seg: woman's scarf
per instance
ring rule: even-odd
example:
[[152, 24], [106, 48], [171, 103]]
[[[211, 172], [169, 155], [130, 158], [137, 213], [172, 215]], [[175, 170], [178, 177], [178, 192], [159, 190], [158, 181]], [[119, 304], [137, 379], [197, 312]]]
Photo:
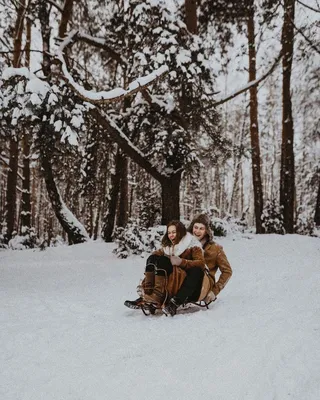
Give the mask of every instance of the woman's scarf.
[[190, 233], [188, 231], [187, 234], [182, 238], [178, 244], [170, 246], [163, 247], [163, 252], [164, 250], [165, 255], [170, 256], [174, 255], [175, 256], [180, 256], [186, 249], [194, 247], [199, 247], [202, 251], [202, 247], [201, 244], [197, 238]]

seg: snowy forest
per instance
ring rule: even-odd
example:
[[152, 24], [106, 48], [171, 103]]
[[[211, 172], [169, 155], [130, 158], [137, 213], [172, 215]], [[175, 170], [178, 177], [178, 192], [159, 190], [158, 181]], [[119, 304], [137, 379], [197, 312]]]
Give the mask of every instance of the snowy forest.
[[315, 0], [81, 0], [0, 0], [0, 247], [23, 248], [54, 244], [63, 241], [74, 244], [101, 237], [107, 243], [123, 237], [133, 227], [140, 232], [177, 218], [186, 222], [199, 212], [209, 212], [216, 235], [225, 235], [227, 224], [258, 233], [295, 233], [318, 236], [320, 222], [320, 147], [319, 132], [320, 34], [319, 28], [320, 2]]

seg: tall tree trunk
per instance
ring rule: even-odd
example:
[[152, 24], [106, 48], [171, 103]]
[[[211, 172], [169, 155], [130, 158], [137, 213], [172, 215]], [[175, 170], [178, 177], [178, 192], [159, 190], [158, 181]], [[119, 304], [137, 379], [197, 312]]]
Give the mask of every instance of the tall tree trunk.
[[239, 204], [239, 195], [238, 197], [239, 191], [239, 181], [241, 169], [241, 161], [243, 154], [243, 148], [244, 148], [243, 144], [245, 128], [245, 122], [247, 117], [247, 113], [245, 113], [241, 131], [240, 134], [240, 140], [238, 154], [235, 155], [234, 166], [234, 179], [231, 197], [229, 208], [229, 213], [232, 214], [235, 212], [234, 208], [236, 208], [238, 213], [238, 207], [239, 206], [235, 207], [235, 204]]
[[[84, 242], [88, 239], [88, 235], [85, 229], [66, 206], [63, 201], [55, 182], [51, 161], [52, 156], [54, 152], [54, 144], [55, 138], [53, 129], [48, 124], [50, 117], [49, 112], [46, 111], [46, 100], [43, 101], [43, 112], [42, 116], [47, 118], [42, 118], [42, 122], [39, 129], [40, 155], [41, 166], [51, 204], [57, 218], [68, 237], [69, 244], [75, 244]], [[50, 6], [45, 2], [40, 4], [39, 13], [39, 18], [41, 26], [41, 30], [43, 46], [43, 61], [42, 66], [43, 72], [46, 77], [50, 77], [51, 73], [51, 69], [49, 56], [50, 46], [50, 24], [49, 26]]]
[[[121, 227], [125, 227], [128, 221], [129, 207], [129, 195], [128, 172], [129, 160], [126, 155], [122, 153], [122, 157], [120, 169], [120, 192], [118, 208], [117, 221], [117, 226]], [[127, 111], [127, 108], [131, 106], [131, 98], [125, 98], [123, 104], [123, 112]], [[123, 79], [124, 87], [128, 86], [127, 72], [125, 68]], [[129, 136], [129, 133], [125, 126], [124, 130], [127, 136]]]
[[[250, 88], [250, 128], [252, 164], [252, 174], [254, 194], [254, 209], [256, 228], [256, 233], [264, 233], [264, 229], [262, 225], [261, 218], [263, 207], [263, 195], [261, 175], [261, 165], [260, 148], [258, 122], [258, 110], [257, 87], [255, 86]], [[256, 81], [256, 57], [255, 40], [254, 17], [254, 9], [253, 2], [249, 13], [247, 26], [248, 30], [249, 64], [249, 81]]]
[[29, 136], [24, 131], [22, 140], [23, 148], [23, 190], [22, 194], [21, 215], [21, 233], [27, 233], [31, 226], [31, 212], [30, 189], [30, 149]]
[[283, 73], [282, 104], [283, 108], [282, 115], [282, 135], [281, 158], [280, 187], [280, 204], [282, 208], [284, 223], [284, 227], [287, 233], [293, 233], [294, 229], [294, 200], [295, 182], [294, 159], [294, 153], [293, 149], [294, 141], [294, 130], [292, 112], [292, 106], [290, 89], [294, 39], [294, 28], [293, 24], [295, 11], [295, 0], [284, 0], [284, 17], [281, 40], [283, 57], [282, 61]]
[[109, 195], [108, 210], [105, 216], [103, 224], [102, 233], [105, 242], [112, 242], [112, 236], [114, 228], [116, 212], [117, 208], [118, 197], [120, 186], [121, 174], [122, 156], [120, 148], [118, 148], [115, 161], [115, 172], [113, 176], [112, 174], [111, 181], [111, 187]]
[[161, 181], [162, 195], [162, 219], [161, 223], [165, 225], [172, 220], [179, 220], [180, 216], [180, 211], [179, 207], [180, 201], [180, 193], [181, 173], [178, 173]]
[[[166, 221], [172, 218], [179, 218], [179, 194], [182, 170], [177, 174], [170, 177], [161, 174], [142, 154], [129, 144], [128, 138], [124, 135], [119, 135], [119, 130], [115, 126], [114, 122], [111, 123], [97, 107], [89, 111], [90, 113], [101, 126], [107, 130], [110, 136], [129, 157], [142, 168], [161, 184], [163, 190], [166, 192], [162, 194], [162, 221]], [[170, 182], [171, 178], [174, 182], [171, 185], [178, 185], [178, 187], [172, 187], [172, 199], [170, 193], [167, 189], [171, 186]], [[104, 235], [105, 240], [110, 237], [110, 230], [103, 229], [104, 232], [108, 233], [108, 237]], [[105, 218], [105, 227], [107, 222], [107, 218]], [[168, 212], [168, 214], [163, 214]]]
[[118, 211], [117, 226], [121, 227], [125, 227], [128, 221], [129, 203], [129, 195], [128, 190], [129, 192], [128, 181], [128, 157], [122, 155], [121, 167], [119, 173], [120, 171], [120, 194]]
[[[39, 169], [35, 167], [32, 170], [32, 175], [31, 194], [31, 226], [35, 227], [36, 225], [36, 216], [38, 208], [37, 196], [36, 192], [37, 184], [35, 183], [39, 182], [36, 172]], [[38, 234], [40, 234], [39, 231]]]
[[20, 0], [19, 3], [19, 7], [17, 11], [17, 18], [15, 26], [14, 35], [14, 44], [13, 63], [13, 67], [16, 68], [20, 67], [21, 63], [22, 51], [21, 53], [22, 43], [22, 37], [24, 25], [24, 22], [26, 6], [25, 0]]
[[[16, 206], [17, 197], [16, 196], [16, 189], [18, 169], [19, 147], [19, 133], [16, 128], [15, 135], [10, 138], [10, 151], [8, 175], [7, 181], [6, 196], [6, 240], [10, 240], [15, 226]], [[17, 12], [17, 17], [14, 32], [14, 42], [13, 65], [14, 69], [20, 67], [21, 63], [21, 55], [22, 37], [25, 13], [25, 0], [20, 0]]]
[[193, 34], [197, 34], [198, 32], [197, 19], [197, 0], [185, 0], [185, 20], [188, 31]]
[[220, 215], [221, 203], [221, 188], [220, 171], [219, 164], [217, 164], [215, 168], [215, 172], [214, 183], [215, 181], [214, 188], [214, 193], [215, 195], [214, 204], [219, 211], [219, 215]]
[[50, 199], [51, 204], [57, 218], [68, 237], [69, 244], [84, 243], [88, 238], [85, 228], [80, 224], [68, 209], [62, 200], [62, 199], [55, 183], [51, 162], [51, 155], [54, 150], [54, 134], [45, 120], [41, 125], [39, 132], [40, 150], [40, 160], [47, 191]]
[[[30, 143], [29, 134], [24, 130], [22, 139], [23, 155], [23, 190], [22, 194], [21, 215], [21, 233], [27, 233], [31, 227], [31, 210], [30, 187]], [[29, 69], [30, 63], [30, 55], [31, 33], [31, 22], [28, 17], [26, 27], [26, 49], [25, 47], [26, 59], [25, 64]]]
[[18, 145], [18, 138], [13, 136], [10, 140], [10, 153], [8, 175], [7, 179], [6, 198], [6, 211], [5, 209], [6, 217], [6, 237], [8, 241], [11, 239], [13, 230], [15, 226], [16, 204], [16, 187], [17, 183], [18, 163], [19, 150]]
[[73, 5], [74, 0], [65, 0], [61, 17], [61, 21], [59, 27], [59, 37], [63, 39], [66, 33], [68, 24], [70, 20], [72, 15], [72, 11]]

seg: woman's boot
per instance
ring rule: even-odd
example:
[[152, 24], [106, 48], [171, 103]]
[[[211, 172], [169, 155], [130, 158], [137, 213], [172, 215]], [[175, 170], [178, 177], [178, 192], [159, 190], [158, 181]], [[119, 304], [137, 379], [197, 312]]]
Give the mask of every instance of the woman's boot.
[[165, 299], [166, 295], [166, 277], [164, 276], [159, 275], [155, 275], [155, 282], [153, 291], [151, 295], [149, 295], [145, 294], [144, 299], [146, 302], [155, 304], [160, 307], [163, 303]]
[[145, 278], [143, 286], [143, 288], [145, 295], [151, 295], [154, 289], [155, 279], [155, 273], [153, 272], [145, 272]]

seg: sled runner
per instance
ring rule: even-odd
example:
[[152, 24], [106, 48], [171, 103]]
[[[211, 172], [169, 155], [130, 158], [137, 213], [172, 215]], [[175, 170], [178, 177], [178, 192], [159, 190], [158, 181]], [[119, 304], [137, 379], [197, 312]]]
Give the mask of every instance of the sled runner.
[[[134, 301], [125, 301], [124, 305], [129, 308], [134, 309], [140, 309], [146, 315], [154, 315], [157, 310], [161, 310], [165, 315], [169, 315], [167, 308], [169, 301], [178, 291], [186, 275], [182, 269], [174, 267], [174, 272], [169, 277], [166, 287], [166, 295], [163, 304], [158, 304], [147, 302], [144, 298], [144, 281], [136, 288], [140, 297]], [[181, 305], [183, 308], [188, 304], [192, 304], [202, 308], [209, 308], [209, 306], [216, 298], [212, 291], [213, 283], [207, 268], [206, 268], [202, 284], [201, 292], [198, 299], [195, 301], [187, 301]]]

